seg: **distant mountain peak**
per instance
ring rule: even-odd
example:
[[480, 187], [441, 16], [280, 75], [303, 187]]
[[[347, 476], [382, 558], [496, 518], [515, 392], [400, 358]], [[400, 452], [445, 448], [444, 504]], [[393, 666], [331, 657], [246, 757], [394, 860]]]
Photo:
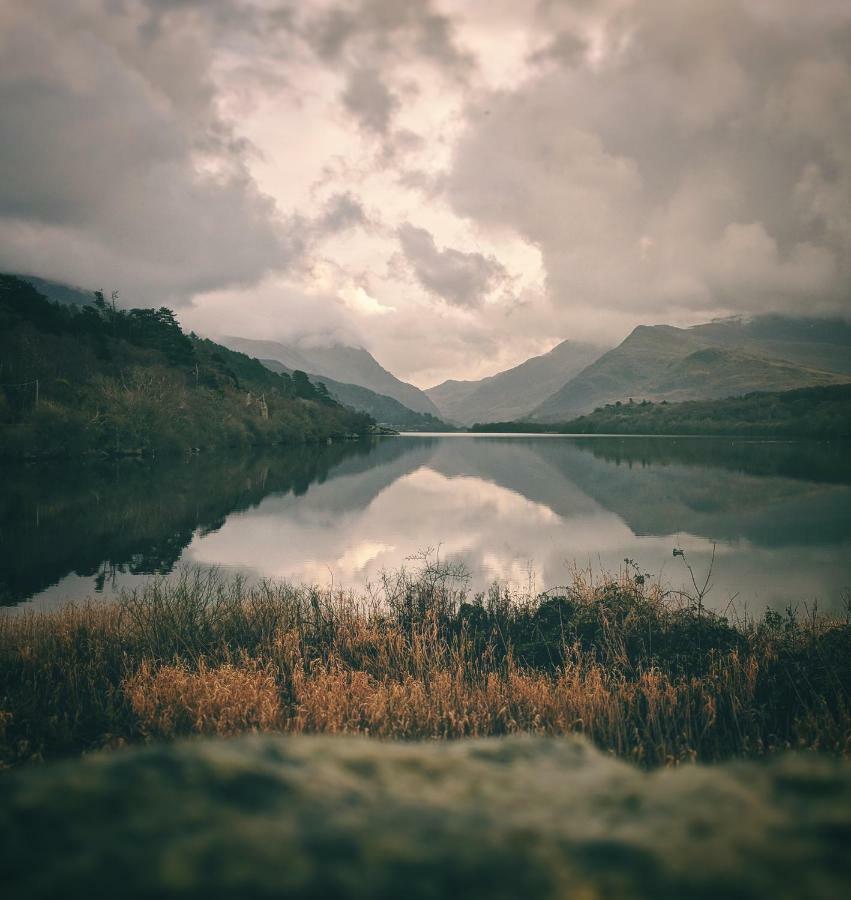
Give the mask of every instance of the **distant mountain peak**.
[[64, 305], [79, 305], [84, 306], [94, 303], [94, 291], [78, 286], [34, 275], [24, 274], [16, 274], [15, 277], [29, 284], [45, 297], [53, 302], [60, 303]]
[[286, 346], [293, 346], [305, 352], [313, 350], [326, 350], [337, 349], [362, 353], [368, 353], [365, 347], [358, 343], [348, 341], [338, 336], [315, 335], [301, 336], [293, 341], [279, 341]]
[[381, 365], [366, 348], [343, 343], [309, 346], [264, 340], [256, 340], [233, 336], [227, 336], [220, 339], [224, 345], [259, 359], [274, 360], [292, 370], [297, 369], [344, 384], [355, 385], [392, 398], [415, 412], [427, 413], [436, 417], [440, 416], [438, 408], [423, 391], [413, 385], [400, 380]]
[[750, 321], [752, 321], [753, 317], [742, 314], [735, 314], [727, 316], [711, 318], [710, 324], [744, 324]]

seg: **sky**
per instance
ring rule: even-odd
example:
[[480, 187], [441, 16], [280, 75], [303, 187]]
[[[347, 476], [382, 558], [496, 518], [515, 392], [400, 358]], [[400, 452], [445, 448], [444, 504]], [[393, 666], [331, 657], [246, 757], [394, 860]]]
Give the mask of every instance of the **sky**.
[[695, 324], [718, 316], [766, 313], [851, 316], [851, 2], [835, 0], [299, 0], [0, 0], [0, 270], [23, 272], [108, 291], [117, 290], [127, 306], [171, 305], [186, 328], [211, 336], [229, 334], [310, 344], [337, 342], [363, 345], [396, 375], [424, 388], [449, 378], [477, 378], [505, 369], [566, 339], [613, 345], [638, 324]]

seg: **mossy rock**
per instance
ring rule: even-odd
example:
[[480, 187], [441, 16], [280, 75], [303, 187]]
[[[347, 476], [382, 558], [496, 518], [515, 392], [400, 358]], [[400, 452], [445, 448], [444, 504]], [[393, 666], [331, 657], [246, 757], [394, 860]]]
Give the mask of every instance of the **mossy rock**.
[[250, 736], [228, 741], [198, 740], [110, 753], [0, 776], [0, 869], [6, 897], [372, 898], [679, 898], [809, 898], [815, 900], [851, 895], [851, 766], [839, 761], [799, 755], [713, 767], [688, 766], [648, 773], [599, 753], [579, 739], [508, 738], [436, 743], [390, 743], [362, 738]]

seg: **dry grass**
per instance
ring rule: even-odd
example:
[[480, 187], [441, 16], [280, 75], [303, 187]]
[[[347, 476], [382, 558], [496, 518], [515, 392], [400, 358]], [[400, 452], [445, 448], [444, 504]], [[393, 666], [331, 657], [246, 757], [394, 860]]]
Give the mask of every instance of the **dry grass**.
[[138, 672], [123, 682], [123, 690], [138, 720], [141, 732], [146, 736], [162, 738], [191, 734], [230, 736], [248, 731], [274, 729], [280, 720], [280, 699], [273, 673], [259, 669], [249, 661], [241, 666], [227, 664], [210, 669], [202, 660], [195, 672], [181, 665], [155, 669], [145, 660]]
[[769, 615], [762, 622], [733, 625], [653, 585], [638, 584], [626, 575], [594, 581], [580, 578], [558, 596], [511, 597], [498, 590], [469, 603], [446, 572], [425, 570], [387, 580], [380, 595], [358, 597], [268, 583], [249, 590], [241, 583], [193, 573], [154, 582], [115, 605], [71, 606], [60, 611], [0, 617], [0, 758], [7, 764], [82, 752], [102, 746], [195, 733], [229, 735], [245, 731], [361, 733], [394, 738], [447, 738], [527, 732], [550, 735], [583, 732], [603, 749], [647, 765], [759, 755], [791, 747], [807, 747], [838, 754], [851, 752], [851, 629], [847, 620]]

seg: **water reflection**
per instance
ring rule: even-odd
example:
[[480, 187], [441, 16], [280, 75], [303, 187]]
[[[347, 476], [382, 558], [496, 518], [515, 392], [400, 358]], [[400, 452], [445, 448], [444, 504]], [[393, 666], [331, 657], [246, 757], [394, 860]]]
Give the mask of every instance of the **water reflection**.
[[684, 547], [696, 568], [706, 566], [717, 541], [714, 602], [723, 608], [734, 593], [752, 609], [818, 599], [823, 606], [837, 607], [851, 576], [851, 462], [846, 448], [832, 445], [696, 439], [407, 436], [230, 458], [199, 457], [176, 463], [116, 463], [81, 467], [39, 466], [8, 468], [0, 496], [0, 598], [8, 605], [33, 597], [42, 605], [101, 591], [106, 594], [182, 563], [224, 566], [249, 574], [359, 586], [427, 547], [441, 547], [441, 555], [464, 559], [477, 589], [496, 579], [545, 588], [566, 581], [571, 563], [614, 569], [627, 557], [677, 583], [684, 573], [671, 557], [672, 546]]

